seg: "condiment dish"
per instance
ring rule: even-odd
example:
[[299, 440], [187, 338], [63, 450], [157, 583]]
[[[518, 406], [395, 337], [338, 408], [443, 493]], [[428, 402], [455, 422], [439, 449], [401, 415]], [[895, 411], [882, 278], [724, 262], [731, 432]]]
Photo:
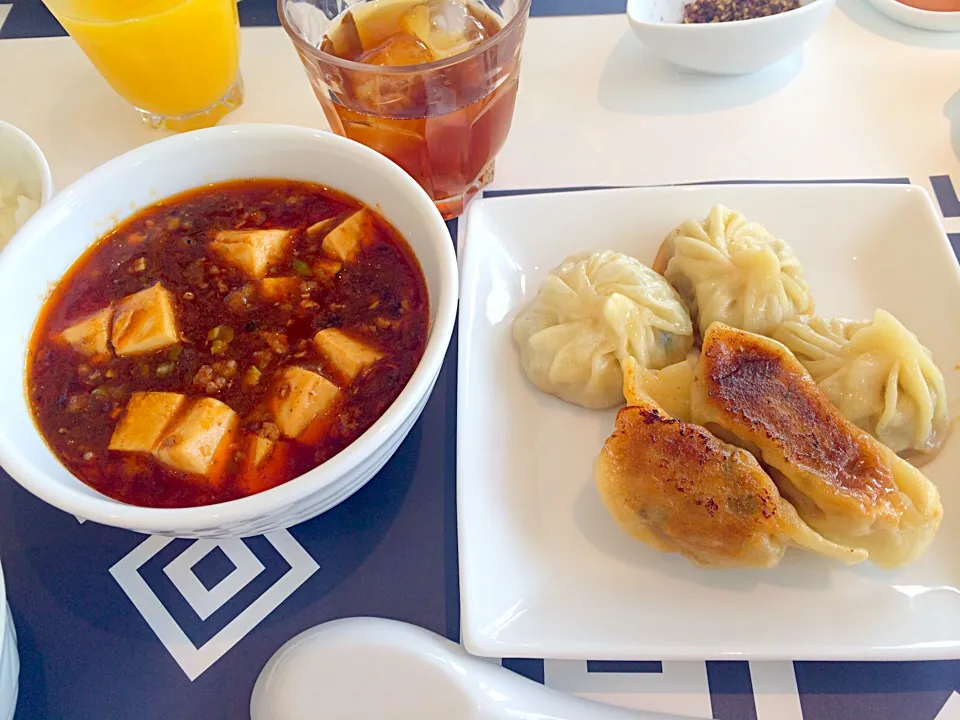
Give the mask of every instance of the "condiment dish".
[[801, 47], [826, 19], [836, 0], [801, 0], [799, 8], [778, 14], [753, 19], [701, 24], [682, 24], [686, 0], [627, 0], [627, 16], [635, 34], [656, 54], [678, 66], [710, 74], [725, 75], [741, 75], [761, 70], [789, 56]]
[[873, 7], [891, 19], [905, 25], [924, 30], [943, 32], [960, 32], [960, 11], [934, 11], [917, 8], [908, 5], [897, 0], [869, 0]]
[[51, 170], [43, 153], [35, 141], [23, 131], [10, 123], [0, 120], [0, 183], [12, 178], [18, 181], [21, 191], [39, 206], [45, 203], [54, 195], [54, 189]]
[[17, 176], [24, 185], [25, 190], [35, 197], [41, 204], [46, 202], [54, 195], [54, 189], [51, 170], [43, 153], [35, 141], [21, 129], [0, 119], [0, 166], [4, 173], [11, 173]]
[[[431, 199], [404, 170], [371, 149], [327, 132], [280, 125], [223, 126], [162, 139], [109, 161], [66, 188], [31, 218], [0, 255], [0, 321], [8, 334], [0, 352], [0, 372], [7, 380], [0, 392], [0, 464], [18, 483], [43, 500], [78, 517], [139, 532], [188, 537], [220, 538], [255, 535], [293, 525], [321, 514], [356, 491], [379, 471], [409, 432], [426, 403], [440, 369], [452, 332], [457, 306], [457, 265], [449, 233]], [[177, 193], [221, 181], [249, 178], [280, 178], [317, 183], [343, 192], [379, 212], [407, 240], [423, 271], [430, 302], [429, 335], [422, 359], [398, 398], [363, 435], [325, 463], [284, 484], [247, 497], [211, 505], [182, 508], [154, 508], [129, 505], [103, 495], [73, 476], [47, 447], [35, 424], [23, 386], [29, 342], [40, 309], [54, 284], [90, 244], [138, 210]]]

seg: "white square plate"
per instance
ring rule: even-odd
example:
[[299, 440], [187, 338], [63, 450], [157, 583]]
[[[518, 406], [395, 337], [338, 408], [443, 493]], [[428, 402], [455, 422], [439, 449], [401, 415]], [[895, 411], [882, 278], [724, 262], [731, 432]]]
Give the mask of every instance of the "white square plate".
[[919, 561], [899, 571], [884, 571], [867, 564], [851, 568], [791, 549], [776, 570], [700, 570], [680, 555], [661, 554], [625, 535], [607, 514], [592, 480], [592, 464], [613, 427], [615, 411], [587, 411], [537, 391], [523, 374], [510, 331], [514, 315], [536, 292], [541, 281], [568, 253], [609, 247], [651, 263], [661, 239], [684, 218], [701, 218], [718, 202], [740, 211], [792, 244], [803, 263], [820, 315], [868, 318], [878, 306], [891, 311], [918, 335], [944, 371], [951, 401], [960, 399], [960, 321], [960, 270], [928, 195], [918, 187], [873, 185], [757, 185], [648, 188], [546, 194], [480, 200], [472, 204], [465, 221], [461, 287], [458, 412], [458, 511], [463, 643], [474, 654], [504, 657], [661, 660], [726, 658], [781, 659], [908, 659], [960, 657], [960, 436], [955, 435], [925, 471], [940, 487], [946, 518], [933, 544]]

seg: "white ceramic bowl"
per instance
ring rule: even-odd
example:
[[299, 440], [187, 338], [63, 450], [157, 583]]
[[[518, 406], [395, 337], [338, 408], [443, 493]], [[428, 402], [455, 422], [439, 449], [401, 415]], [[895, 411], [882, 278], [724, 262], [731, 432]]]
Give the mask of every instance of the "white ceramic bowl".
[[822, 25], [837, 0], [800, 0], [801, 8], [767, 17], [721, 23], [681, 24], [686, 0], [627, 0], [627, 15], [634, 32], [652, 51], [676, 65], [710, 74], [737, 75], [755, 72], [791, 55]]
[[0, 120], [0, 176], [7, 177], [11, 175], [21, 181], [23, 193], [41, 205], [45, 203], [54, 195], [54, 190], [51, 171], [48, 162], [36, 142], [24, 132], [12, 124]]
[[0, 643], [2, 647], [0, 658], [0, 720], [13, 720], [17, 703], [19, 687], [19, 672], [20, 666], [14, 625], [8, 606], [5, 604], [0, 607], [0, 613], [6, 614], [6, 625], [3, 636], [0, 636]]
[[[292, 525], [315, 516], [346, 498], [371, 478], [391, 456], [419, 416], [439, 372], [452, 332], [457, 306], [457, 267], [452, 242], [443, 220], [426, 193], [402, 169], [375, 151], [330, 133], [285, 125], [222, 126], [159, 140], [113, 159], [69, 186], [31, 218], [0, 255], [0, 325], [5, 331], [5, 342], [0, 345], [0, 408], [0, 464], [27, 490], [60, 509], [89, 520], [141, 532], [189, 537], [233, 537], [257, 534]], [[221, 180], [275, 177], [317, 182], [344, 192], [377, 209], [407, 240], [423, 268], [430, 299], [431, 327], [425, 353], [410, 381], [386, 413], [354, 443], [324, 464], [287, 483], [253, 496], [211, 506], [179, 509], [141, 508], [112, 500], [79, 481], [57, 461], [35, 427], [23, 389], [27, 342], [48, 291], [87, 246], [134, 211], [178, 192]]]
[[4, 174], [11, 173], [20, 179], [28, 195], [42, 204], [49, 200], [55, 194], [50, 167], [42, 151], [33, 139], [14, 125], [0, 120], [0, 166]]
[[931, 11], [914, 8], [896, 0], [868, 0], [875, 8], [890, 18], [903, 24], [924, 30], [944, 32], [960, 32], [960, 11]]

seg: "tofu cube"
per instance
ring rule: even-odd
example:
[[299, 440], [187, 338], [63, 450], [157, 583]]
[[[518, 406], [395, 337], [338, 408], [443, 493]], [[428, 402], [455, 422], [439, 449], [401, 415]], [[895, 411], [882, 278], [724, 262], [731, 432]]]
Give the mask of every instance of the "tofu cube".
[[110, 450], [147, 453], [152, 452], [175, 416], [179, 413], [186, 400], [185, 396], [177, 393], [157, 392], [135, 392], [130, 397], [123, 416], [114, 431], [108, 446]]
[[113, 310], [109, 305], [68, 328], [61, 333], [61, 338], [78, 352], [89, 356], [110, 353], [109, 341], [111, 320], [113, 316]]
[[154, 455], [163, 463], [175, 469], [192, 474], [209, 477], [218, 457], [220, 448], [227, 445], [228, 438], [237, 423], [237, 414], [227, 405], [215, 399], [207, 397], [196, 401], [162, 438], [154, 450]]
[[111, 338], [116, 353], [121, 356], [136, 355], [155, 351], [175, 344], [179, 341], [173, 302], [171, 294], [159, 282], [149, 288], [124, 298], [116, 303]]
[[251, 436], [248, 448], [248, 457], [253, 468], [258, 468], [267, 458], [275, 448], [276, 442], [258, 435]]
[[335, 366], [343, 377], [352, 381], [366, 368], [372, 365], [383, 357], [382, 353], [367, 345], [350, 337], [340, 330], [329, 328], [317, 332], [313, 339], [315, 346], [325, 359]]
[[332, 229], [336, 226], [338, 218], [335, 216], [317, 222], [307, 228], [306, 233], [308, 237], [315, 238]]
[[314, 420], [334, 407], [340, 393], [336, 385], [320, 375], [299, 367], [290, 367], [283, 372], [271, 403], [275, 421], [283, 434], [291, 438], [298, 438]]
[[279, 277], [277, 278], [264, 278], [261, 283], [261, 293], [264, 298], [271, 301], [280, 301], [299, 291], [301, 284], [301, 279], [297, 277]]
[[322, 248], [327, 254], [344, 262], [349, 262], [353, 260], [361, 248], [364, 238], [370, 237], [375, 231], [373, 219], [368, 210], [363, 208], [348, 217], [325, 236], [322, 242]]
[[314, 263], [311, 269], [315, 277], [319, 280], [330, 281], [339, 273], [343, 266], [342, 262], [338, 260], [326, 259], [320, 259]]
[[218, 232], [210, 247], [228, 262], [239, 268], [252, 278], [259, 279], [264, 278], [271, 264], [278, 264], [282, 259], [290, 238], [291, 230], [279, 229], [268, 230], [239, 230]]

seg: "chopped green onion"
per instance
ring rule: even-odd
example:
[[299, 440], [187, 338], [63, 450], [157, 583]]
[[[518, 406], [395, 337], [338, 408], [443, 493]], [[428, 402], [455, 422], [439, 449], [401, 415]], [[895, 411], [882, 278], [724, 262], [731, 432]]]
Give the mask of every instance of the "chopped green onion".
[[104, 384], [97, 387], [91, 392], [91, 396], [98, 398], [106, 398], [108, 394], [107, 388], [105, 384]]
[[181, 345], [174, 345], [168, 352], [167, 356], [170, 361], [175, 362], [179, 359], [183, 349]]
[[217, 340], [223, 341], [223, 343], [229, 343], [236, 337], [233, 328], [228, 325], [219, 325], [208, 332], [208, 340], [212, 341]]
[[297, 274], [304, 277], [308, 277], [312, 276], [312, 272], [308, 263], [298, 258], [293, 258], [291, 261], [291, 267]]
[[158, 378], [165, 378], [171, 376], [175, 368], [175, 362], [166, 362], [161, 364], [156, 367], [155, 373]]
[[258, 383], [262, 375], [260, 369], [255, 366], [251, 366], [245, 374], [244, 380], [244, 384], [248, 386], [254, 386]]

